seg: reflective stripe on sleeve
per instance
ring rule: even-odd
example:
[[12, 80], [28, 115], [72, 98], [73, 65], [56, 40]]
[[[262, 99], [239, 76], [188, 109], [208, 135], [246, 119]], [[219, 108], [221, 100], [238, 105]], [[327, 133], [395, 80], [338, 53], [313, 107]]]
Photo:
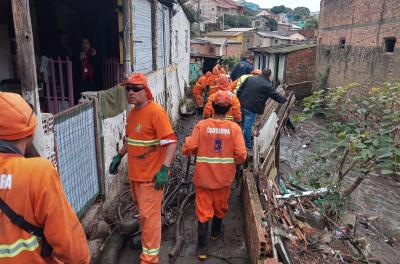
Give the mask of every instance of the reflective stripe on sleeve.
[[220, 158], [202, 157], [197, 157], [196, 162], [204, 163], [219, 164], [230, 164], [234, 163], [234, 158]]
[[153, 256], [157, 256], [159, 254], [160, 250], [159, 248], [154, 249], [150, 249], [143, 247], [142, 248], [142, 253], [146, 255]]
[[153, 146], [161, 144], [159, 140], [136, 140], [129, 138], [128, 137], [127, 143], [128, 141], [128, 145], [137, 146]]
[[234, 119], [233, 116], [229, 115], [226, 115], [225, 118], [225, 120], [233, 120]]
[[14, 257], [19, 254], [23, 251], [33, 251], [37, 249], [39, 245], [39, 241], [37, 237], [36, 236], [32, 236], [31, 238], [24, 240], [26, 239], [20, 239], [10, 245], [0, 245], [0, 258]]

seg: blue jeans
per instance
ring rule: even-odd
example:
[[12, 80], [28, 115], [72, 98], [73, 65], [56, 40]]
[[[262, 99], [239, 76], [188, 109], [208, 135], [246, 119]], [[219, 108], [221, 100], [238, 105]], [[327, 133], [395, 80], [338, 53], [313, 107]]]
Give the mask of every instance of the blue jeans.
[[243, 120], [242, 124], [242, 128], [244, 136], [246, 148], [249, 150], [252, 150], [253, 148], [251, 140], [253, 128], [253, 126], [256, 116], [256, 114], [244, 108], [241, 108], [242, 116], [242, 120]]

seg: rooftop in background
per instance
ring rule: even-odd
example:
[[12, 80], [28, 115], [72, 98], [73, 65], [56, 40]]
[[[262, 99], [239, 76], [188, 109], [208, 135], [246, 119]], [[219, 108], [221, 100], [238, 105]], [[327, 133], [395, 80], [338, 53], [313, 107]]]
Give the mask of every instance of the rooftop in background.
[[291, 40], [293, 39], [289, 37], [284, 35], [277, 32], [257, 32], [258, 35], [262, 37], [271, 38], [273, 38], [285, 40]]
[[232, 37], [240, 35], [243, 32], [229, 31], [215, 31], [213, 32], [207, 33], [207, 37]]
[[[220, 45], [224, 44], [224, 43], [226, 39], [216, 38], [198, 38], [191, 40], [191, 43], [198, 44], [207, 44]], [[237, 41], [228, 40], [227, 39], [226, 44], [241, 44], [241, 42]]]
[[267, 12], [269, 11], [263, 10], [256, 15], [257, 17], [261, 16], [270, 17], [271, 15], [271, 13]]
[[244, 32], [253, 31], [256, 29], [254, 28], [232, 28], [224, 30], [224, 32]]
[[251, 50], [255, 52], [264, 53], [274, 54], [281, 53], [285, 54], [297, 51], [316, 47], [316, 44], [302, 44], [298, 45], [288, 45], [282, 46], [268, 47], [252, 48]]

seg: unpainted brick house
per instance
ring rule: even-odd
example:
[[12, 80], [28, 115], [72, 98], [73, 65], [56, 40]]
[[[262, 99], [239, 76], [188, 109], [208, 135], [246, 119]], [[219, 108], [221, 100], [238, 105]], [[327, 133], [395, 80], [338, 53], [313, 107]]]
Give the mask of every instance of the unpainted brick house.
[[255, 56], [255, 68], [260, 69], [268, 68], [272, 70], [272, 75], [271, 79], [274, 85], [283, 84], [287, 85], [290, 90], [294, 91], [296, 98], [300, 99], [311, 94], [312, 86], [315, 74], [316, 54], [316, 44], [303, 44], [301, 45], [294, 45], [273, 47], [259, 48], [253, 49]]
[[[387, 81], [398, 79], [400, 75], [400, 51], [399, 47], [400, 35], [400, 0], [322, 0], [320, 20], [317, 39], [318, 43], [317, 54], [317, 71], [322, 79], [327, 78], [327, 84], [333, 87], [353, 82], [364, 84], [366, 88]], [[327, 85], [322, 82], [321, 86], [326, 86]]]

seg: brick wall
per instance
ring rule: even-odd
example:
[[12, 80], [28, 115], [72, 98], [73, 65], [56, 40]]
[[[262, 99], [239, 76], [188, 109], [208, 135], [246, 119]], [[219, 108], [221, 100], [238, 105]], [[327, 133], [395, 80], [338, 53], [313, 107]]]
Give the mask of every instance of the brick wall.
[[303, 82], [308, 81], [313, 81], [315, 76], [316, 54], [316, 47], [297, 51], [288, 54], [287, 64], [286, 79], [288, 84]]
[[288, 54], [287, 61], [286, 77], [286, 81], [292, 91], [294, 91], [296, 98], [299, 99], [311, 95], [312, 85], [315, 76], [316, 56], [316, 47], [297, 51]]
[[[328, 72], [328, 82], [330, 86], [335, 86], [353, 82], [358, 82], [365, 85], [366, 89], [371, 86], [400, 77], [400, 1], [396, 0], [321, 0], [320, 26], [318, 32], [317, 72]], [[384, 44], [385, 38], [396, 37], [395, 49], [393, 53], [384, 52]], [[339, 48], [339, 39], [344, 37], [345, 47]]]

